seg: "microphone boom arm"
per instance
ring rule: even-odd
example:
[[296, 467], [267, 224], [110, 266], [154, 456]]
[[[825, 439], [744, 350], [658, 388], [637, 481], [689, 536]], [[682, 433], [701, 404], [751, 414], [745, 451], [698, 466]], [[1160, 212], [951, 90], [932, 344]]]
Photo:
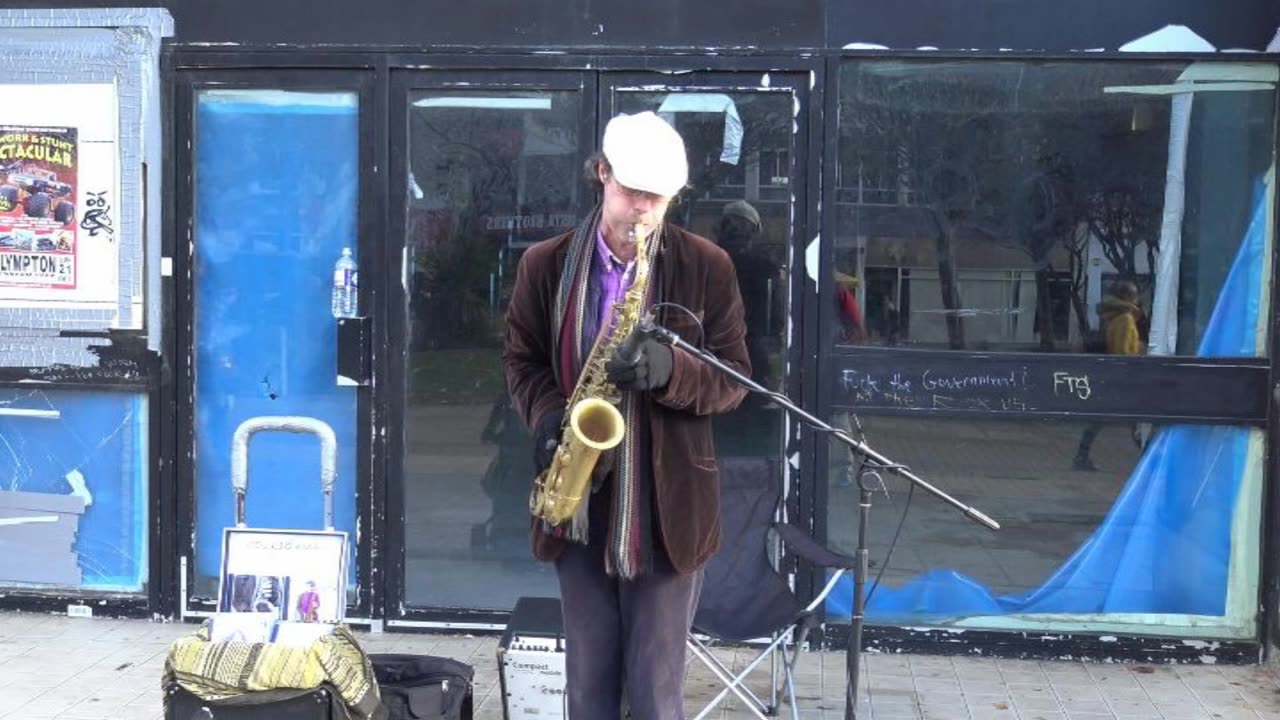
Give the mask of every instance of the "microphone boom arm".
[[759, 394], [764, 395], [814, 428], [837, 439], [868, 459], [876, 468], [890, 471], [913, 483], [943, 501], [951, 505], [976, 522], [992, 530], [1000, 530], [1000, 524], [974, 507], [967, 505], [912, 473], [907, 467], [895, 462], [841, 430], [835, 428], [792, 403], [786, 395], [766, 388], [721, 361], [713, 355], [685, 341], [672, 331], [654, 322], [651, 316], [646, 315], [640, 321], [634, 334], [625, 341], [624, 346], [636, 338], [647, 336], [694, 355], [728, 375], [741, 385]]

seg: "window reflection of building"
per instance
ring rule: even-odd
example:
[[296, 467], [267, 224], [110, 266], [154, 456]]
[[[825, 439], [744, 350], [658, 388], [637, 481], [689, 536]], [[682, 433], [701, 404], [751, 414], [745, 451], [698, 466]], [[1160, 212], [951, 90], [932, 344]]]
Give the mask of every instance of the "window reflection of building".
[[[1076, 64], [852, 62], [843, 69], [839, 162], [836, 169], [837, 229], [836, 251], [864, 247], [867, 278], [865, 303], [874, 322], [877, 307], [911, 307], [901, 318], [902, 342], [927, 347], [1056, 351], [1079, 351], [1098, 322], [1096, 309], [1106, 277], [1121, 276], [1136, 282], [1147, 296], [1154, 286], [1171, 116], [1168, 98], [1142, 89], [1164, 87], [1191, 72], [1183, 64]], [[1270, 116], [1266, 93], [1205, 93], [1194, 119], [1207, 131], [1216, 118], [1232, 117], [1240, 128]], [[1227, 202], [1216, 185], [1197, 185], [1197, 173], [1226, 177], [1213, 152], [1192, 157], [1188, 169], [1189, 203], [1202, 195], [1201, 212], [1221, 216]], [[1179, 345], [1190, 353], [1196, 332], [1187, 322], [1202, 325], [1212, 299], [1202, 294], [1195, 307], [1185, 306]], [[1183, 229], [1183, 253], [1192, 242], [1232, 242], [1243, 230], [1211, 237], [1189, 211]], [[1259, 128], [1235, 133], [1242, 148], [1264, 148], [1268, 131]], [[1264, 170], [1263, 153], [1228, 154], [1252, 165], [1251, 178]], [[1230, 257], [1229, 247], [1207, 256]], [[884, 342], [884, 331], [873, 333], [872, 342]], [[1206, 205], [1209, 193], [1223, 201]], [[1238, 195], [1249, 193], [1233, 180]]]
[[408, 213], [413, 273], [409, 297], [410, 350], [406, 426], [406, 601], [411, 605], [508, 608], [520, 594], [554, 594], [554, 574], [529, 556], [527, 497], [531, 473], [529, 439], [511, 409], [501, 376], [500, 351], [504, 315], [520, 254], [531, 244], [571, 229], [578, 221], [581, 188], [578, 140], [582, 98], [570, 91], [425, 91], [411, 100]]
[[[1276, 70], [1208, 63], [1055, 63], [849, 60], [842, 70], [834, 254], [837, 269], [856, 268], [863, 282], [871, 342], [927, 350], [1090, 352], [1106, 329], [1118, 306], [1106, 289], [1123, 285], [1133, 319], [1122, 324], [1129, 347], [1143, 347], [1163, 291], [1167, 326], [1177, 334], [1164, 353], [1217, 357], [1263, 357], [1270, 291], [1260, 253], [1273, 241], [1260, 221], [1273, 198], [1259, 191], [1273, 174]], [[1005, 630], [1024, 621], [1054, 625], [1079, 619], [1081, 628], [1237, 637], [1253, 633], [1253, 612], [1233, 609], [1228, 598], [1256, 595], [1256, 567], [1227, 560], [1225, 549], [1188, 575], [1186, 557], [1209, 558], [1205, 547], [1253, 546], [1258, 525], [1248, 508], [1258, 502], [1264, 457], [1256, 430], [1239, 421], [1232, 426], [1134, 424], [1125, 416], [1154, 411], [1147, 396], [1099, 421], [1045, 411], [1004, 416], [1005, 405], [981, 403], [982, 412], [954, 416], [947, 396], [937, 411], [906, 418], [880, 406], [865, 408], [862, 420], [871, 444], [952, 492], [977, 497], [1005, 526], [994, 539], [954, 517], [919, 517], [909, 523], [870, 618], [893, 624], [923, 621]], [[929, 373], [964, 372], [965, 362], [1045, 363], [1047, 359], [1000, 358], [986, 353], [865, 351], [849, 346], [836, 351], [836, 367], [877, 368], [896, 391], [922, 384], [919, 372], [894, 375], [911, 360], [929, 364]], [[836, 449], [829, 449], [827, 525], [835, 542], [849, 548], [857, 499]], [[1152, 364], [1110, 357], [1054, 359], [1078, 373], [1119, 386], [1155, 387]], [[970, 605], [949, 602], [978, 588], [1001, 601]], [[1210, 486], [1231, 489], [1217, 501], [1179, 501]], [[1166, 565], [1169, 548], [1184, 544], [1197, 549]], [[1214, 616], [1207, 624], [1188, 627], [1179, 615]], [[888, 542], [893, 529], [881, 527], [871, 546]], [[834, 422], [848, 409], [838, 401], [830, 411]], [[1134, 521], [1159, 514], [1160, 523]]]
[[[753, 379], [771, 389], [783, 388], [790, 289], [786, 270], [791, 238], [793, 117], [790, 94], [779, 92], [706, 95], [673, 103], [676, 94], [640, 93], [626, 94], [622, 112], [679, 107], [673, 115], [675, 126], [685, 139], [690, 155], [690, 186], [670, 215], [672, 221], [720, 244], [732, 259], [743, 299]], [[719, 456], [768, 456], [780, 454], [782, 414], [757, 395], [749, 395], [736, 411], [714, 418], [716, 447]], [[726, 209], [746, 203], [759, 224], [726, 214]], [[733, 131], [733, 117], [740, 123], [740, 137]]]

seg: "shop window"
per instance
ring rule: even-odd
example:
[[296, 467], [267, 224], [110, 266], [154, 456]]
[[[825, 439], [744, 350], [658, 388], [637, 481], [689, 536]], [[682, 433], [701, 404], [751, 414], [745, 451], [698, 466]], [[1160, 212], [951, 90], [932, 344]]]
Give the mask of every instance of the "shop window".
[[1255, 321], [1248, 348], [1227, 349], [1226, 355], [1264, 355], [1272, 223], [1266, 218], [1273, 201], [1275, 66], [1240, 63], [853, 61], [843, 65], [840, 81], [835, 253], [837, 276], [867, 310], [865, 331], [836, 341], [984, 351], [1108, 352], [1103, 336], [1112, 317], [1130, 316], [1143, 353], [1194, 355], [1235, 268], [1252, 276], [1228, 299]]
[[132, 393], [37, 390], [0, 390], [0, 584], [7, 587], [48, 588], [140, 593], [146, 589], [148, 562], [148, 421], [146, 396]]
[[[910, 463], [912, 471], [1000, 521], [1003, 529], [992, 533], [923, 492], [916, 492], [891, 556], [887, 555], [907, 498], [907, 483], [883, 473], [892, 500], [877, 491], [869, 537], [872, 564], [868, 618], [875, 623], [998, 629], [1031, 629], [1251, 639], [1255, 630], [1263, 451], [1263, 431], [1241, 427], [1047, 421], [1010, 422], [880, 417], [836, 415], [837, 424], [864, 431], [868, 442], [894, 460]], [[832, 443], [829, 473], [828, 533], [833, 545], [849, 552], [856, 546], [859, 465]], [[837, 618], [848, 618], [852, 588], [847, 583], [835, 593], [827, 609]]]

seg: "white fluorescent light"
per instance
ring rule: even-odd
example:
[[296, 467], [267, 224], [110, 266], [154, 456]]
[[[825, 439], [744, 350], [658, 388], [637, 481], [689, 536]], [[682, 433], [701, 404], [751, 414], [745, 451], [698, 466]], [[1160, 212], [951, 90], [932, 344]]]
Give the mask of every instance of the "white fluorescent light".
[[412, 103], [416, 107], [440, 107], [463, 108], [529, 110], [551, 110], [552, 99], [548, 97], [490, 97], [468, 96], [425, 97]]
[[221, 102], [248, 103], [258, 105], [293, 107], [321, 107], [354, 108], [358, 107], [358, 101], [354, 92], [307, 91], [290, 91], [270, 89], [210, 89], [200, 91], [199, 102]]
[[0, 417], [24, 417], [42, 419], [59, 419], [61, 416], [59, 411], [55, 410], [24, 409], [16, 408], [0, 407]]
[[1104, 88], [1104, 93], [1109, 94], [1170, 95], [1200, 92], [1232, 92], [1255, 91], [1270, 91], [1275, 89], [1275, 85], [1269, 83], [1251, 82], [1188, 83], [1161, 85], [1123, 86], [1110, 86]]

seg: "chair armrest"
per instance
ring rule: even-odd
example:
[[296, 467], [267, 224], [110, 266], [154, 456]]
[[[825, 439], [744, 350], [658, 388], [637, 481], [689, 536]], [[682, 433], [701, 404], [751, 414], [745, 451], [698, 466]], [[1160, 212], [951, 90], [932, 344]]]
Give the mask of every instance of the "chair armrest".
[[800, 557], [819, 567], [837, 569], [846, 569], [851, 570], [856, 568], [857, 560], [853, 557], [836, 552], [820, 544], [805, 531], [789, 523], [774, 523], [773, 527], [787, 548]]

